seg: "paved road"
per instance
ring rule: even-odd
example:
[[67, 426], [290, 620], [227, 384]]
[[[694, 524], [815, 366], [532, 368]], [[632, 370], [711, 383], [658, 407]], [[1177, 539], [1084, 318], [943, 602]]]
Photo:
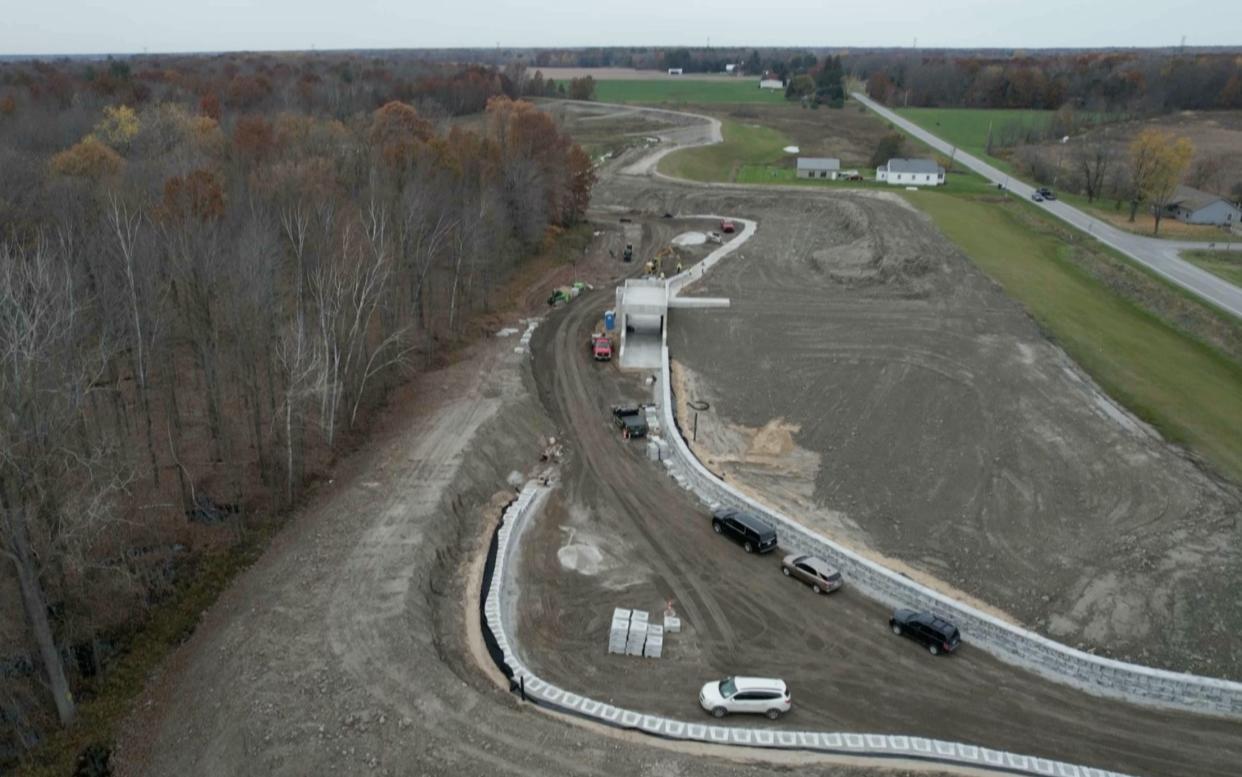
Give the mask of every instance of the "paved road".
[[[1242, 318], [1242, 289], [1181, 259], [1178, 252], [1189, 249], [1206, 249], [1209, 244], [1180, 241], [1169, 241], [1135, 235], [1118, 229], [1061, 201], [1039, 203], [1043, 209], [1122, 253], [1173, 283], [1235, 316]], [[856, 91], [852, 97], [898, 127], [941, 152], [954, 155], [954, 159], [995, 183], [1004, 184], [1007, 189], [1018, 196], [1029, 199], [1034, 191], [1033, 187], [950, 144]]]

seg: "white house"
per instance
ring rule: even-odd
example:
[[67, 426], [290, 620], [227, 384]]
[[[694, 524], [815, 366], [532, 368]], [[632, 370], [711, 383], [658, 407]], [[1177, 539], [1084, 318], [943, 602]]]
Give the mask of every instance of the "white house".
[[920, 159], [892, 158], [885, 165], [876, 168], [876, 180], [886, 182], [892, 185], [914, 186], [941, 185], [945, 184], [945, 170], [932, 159]]
[[801, 178], [837, 180], [840, 170], [840, 160], [833, 158], [810, 158], [798, 157], [796, 163], [796, 177]]
[[764, 78], [759, 81], [759, 89], [784, 89], [784, 84], [780, 79], [770, 78]]
[[735, 74], [737, 66], [736, 64], [725, 64], [725, 72], [728, 74]]
[[1185, 186], [1177, 186], [1165, 208], [1166, 214], [1186, 223], [1195, 224], [1230, 226], [1242, 223], [1242, 210], [1223, 198]]
[[668, 68], [668, 75], [673, 76], [678, 76], [683, 75], [683, 68]]

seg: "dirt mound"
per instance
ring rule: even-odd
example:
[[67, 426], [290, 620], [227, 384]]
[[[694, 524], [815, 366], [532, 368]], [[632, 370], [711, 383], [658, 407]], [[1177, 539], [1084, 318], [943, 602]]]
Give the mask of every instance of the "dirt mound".
[[775, 419], [755, 432], [747, 449], [747, 456], [752, 457], [775, 457], [790, 454], [796, 447], [792, 434], [800, 430], [799, 426], [785, 423], [783, 419]]

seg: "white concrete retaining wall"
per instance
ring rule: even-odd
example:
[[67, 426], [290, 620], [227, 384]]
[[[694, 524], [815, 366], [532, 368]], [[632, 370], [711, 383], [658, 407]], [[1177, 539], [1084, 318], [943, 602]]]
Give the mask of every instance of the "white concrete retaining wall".
[[[1217, 715], [1242, 717], [1242, 683], [1155, 669], [1096, 656], [1070, 647], [1001, 620], [922, 585], [803, 527], [796, 521], [739, 492], [707, 470], [691, 452], [675, 424], [666, 333], [662, 357], [662, 370], [656, 392], [670, 455], [664, 462], [673, 477], [708, 506], [725, 505], [746, 509], [764, 516], [777, 528], [781, 549], [821, 556], [841, 569], [849, 585], [890, 606], [934, 611], [959, 625], [964, 640], [1007, 662], [1035, 672], [1047, 678], [1098, 695], [1149, 705]], [[702, 275], [755, 232], [755, 222], [733, 219], [746, 225], [741, 234], [698, 264], [669, 280], [670, 296]]]
[[528, 518], [536, 513], [545, 488], [531, 481], [505, 513], [498, 535], [494, 571], [484, 603], [484, 617], [516, 682], [524, 683], [525, 695], [535, 703], [620, 728], [630, 729], [664, 738], [714, 744], [816, 752], [890, 759], [899, 758], [989, 769], [1025, 775], [1051, 775], [1055, 777], [1128, 777], [1119, 773], [964, 744], [909, 736], [782, 730], [681, 721], [610, 705], [563, 689], [538, 677], [523, 662], [511, 637], [510, 627], [516, 606], [516, 593], [509, 588], [517, 540]]
[[[689, 284], [700, 279], [721, 260], [741, 247], [756, 231], [757, 223], [748, 219], [732, 218], [735, 224], [743, 226], [741, 231], [698, 263], [667, 280], [668, 294], [670, 300]], [[699, 214], [683, 218], [721, 220], [726, 217], [708, 214]]]

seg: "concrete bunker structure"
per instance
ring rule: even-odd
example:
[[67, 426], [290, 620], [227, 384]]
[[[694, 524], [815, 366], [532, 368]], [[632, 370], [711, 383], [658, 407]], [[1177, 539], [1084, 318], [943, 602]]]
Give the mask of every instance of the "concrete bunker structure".
[[728, 307], [730, 302], [728, 298], [684, 297], [679, 295], [680, 289], [702, 275], [701, 265], [697, 265], [689, 270], [666, 280], [653, 278], [630, 279], [616, 289], [616, 318], [619, 331], [619, 368], [660, 370], [669, 308], [695, 308]]
[[627, 279], [616, 291], [616, 314], [619, 333], [619, 366], [623, 369], [659, 369], [661, 364], [661, 351], [663, 344], [663, 336], [669, 305], [669, 284], [664, 280], [652, 278]]

